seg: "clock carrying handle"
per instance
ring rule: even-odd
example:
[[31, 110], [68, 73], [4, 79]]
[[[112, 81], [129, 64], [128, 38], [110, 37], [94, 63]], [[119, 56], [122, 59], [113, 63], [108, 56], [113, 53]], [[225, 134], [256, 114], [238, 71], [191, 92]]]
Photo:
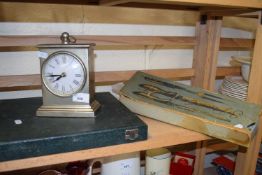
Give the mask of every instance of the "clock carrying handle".
[[69, 36], [69, 43], [76, 43], [76, 38], [72, 36]]
[[60, 37], [62, 44], [67, 44], [76, 43], [76, 38], [74, 38], [74, 37], [69, 35], [69, 33], [65, 32], [63, 32]]

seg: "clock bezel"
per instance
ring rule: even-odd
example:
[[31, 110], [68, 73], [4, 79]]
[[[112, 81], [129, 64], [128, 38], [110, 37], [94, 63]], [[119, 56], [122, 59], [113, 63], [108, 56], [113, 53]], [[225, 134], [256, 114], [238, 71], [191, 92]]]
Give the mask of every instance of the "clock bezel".
[[[82, 60], [76, 55], [68, 51], [57, 51], [53, 53], [48, 56], [44, 61], [41, 66], [41, 76], [42, 82], [48, 91], [54, 95], [60, 97], [70, 97], [79, 92], [82, 90], [86, 83], [87, 77], [87, 71], [85, 66]], [[43, 71], [43, 69], [46, 65], [48, 61], [49, 60], [56, 56], [56, 55], [60, 55], [61, 54], [66, 54], [71, 56], [77, 60], [80, 64], [83, 70], [84, 74], [84, 80], [82, 84], [78, 90], [72, 93], [67, 95], [65, 94], [66, 95], [61, 95], [56, 93], [51, 89], [50, 88], [46, 83]]]

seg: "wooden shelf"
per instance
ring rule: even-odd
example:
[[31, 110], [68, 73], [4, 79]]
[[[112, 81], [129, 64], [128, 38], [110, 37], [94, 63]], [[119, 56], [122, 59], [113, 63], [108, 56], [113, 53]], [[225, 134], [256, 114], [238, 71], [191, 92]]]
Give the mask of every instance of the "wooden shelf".
[[148, 126], [148, 134], [149, 132], [148, 140], [128, 144], [124, 144], [105, 147], [98, 148], [65, 153], [50, 155], [46, 156], [36, 157], [12, 161], [0, 162], [0, 172], [10, 171], [43, 166], [63, 163], [80, 160], [84, 160], [103, 157], [132, 152], [146, 150], [155, 148], [164, 147], [199, 141], [211, 139], [206, 135], [191, 131], [178, 127], [151, 119], [144, 117], [140, 117]]

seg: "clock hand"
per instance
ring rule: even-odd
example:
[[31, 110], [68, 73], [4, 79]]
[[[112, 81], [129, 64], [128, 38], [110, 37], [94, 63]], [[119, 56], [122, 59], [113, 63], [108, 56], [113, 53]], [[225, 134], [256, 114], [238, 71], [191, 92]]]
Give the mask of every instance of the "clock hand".
[[46, 77], [60, 77], [62, 75], [56, 75], [50, 74], [52, 75], [46, 75]]
[[63, 77], [66, 77], [66, 74], [64, 72], [56, 78], [53, 82], [55, 82], [59, 80]]
[[55, 82], [62, 78], [61, 74], [60, 76], [56, 78], [53, 82]]

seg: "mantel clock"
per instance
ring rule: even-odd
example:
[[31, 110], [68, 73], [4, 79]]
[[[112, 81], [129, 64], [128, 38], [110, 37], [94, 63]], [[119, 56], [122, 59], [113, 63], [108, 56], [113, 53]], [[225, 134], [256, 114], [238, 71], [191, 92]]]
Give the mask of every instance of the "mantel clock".
[[43, 104], [37, 111], [37, 116], [60, 117], [95, 117], [95, 111], [100, 107], [99, 103], [95, 100], [94, 73], [94, 55], [93, 50], [95, 44], [76, 44], [74, 38], [65, 32], [60, 36], [62, 43], [60, 44], [46, 44], [38, 45], [39, 50], [38, 55], [40, 59], [43, 100]]

